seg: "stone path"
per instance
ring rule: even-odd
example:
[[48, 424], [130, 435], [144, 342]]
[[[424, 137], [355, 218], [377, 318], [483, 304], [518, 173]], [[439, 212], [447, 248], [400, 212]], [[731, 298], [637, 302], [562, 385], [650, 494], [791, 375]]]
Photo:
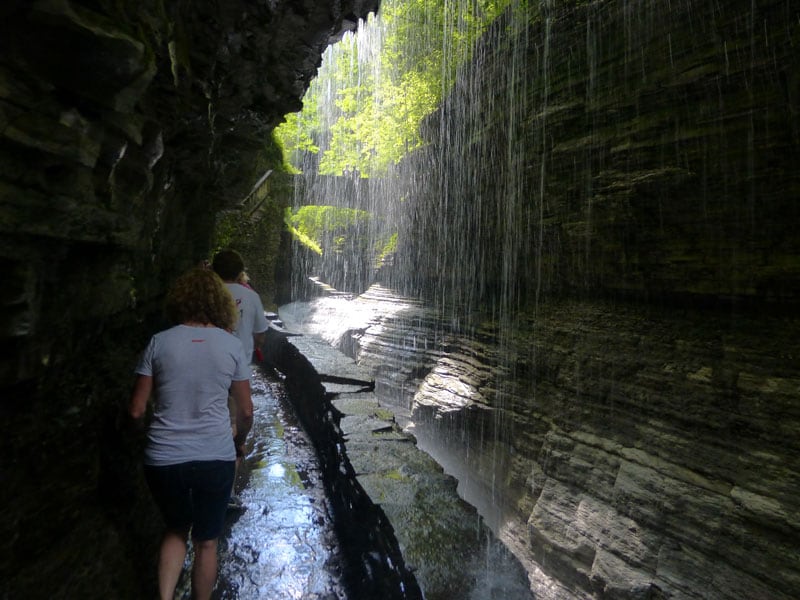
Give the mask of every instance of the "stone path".
[[[279, 381], [256, 370], [252, 381], [255, 416], [250, 448], [236, 486], [245, 510], [230, 514], [228, 526], [220, 542], [220, 571], [214, 600], [349, 600], [343, 581], [344, 560], [334, 531], [330, 508], [320, 477], [318, 463], [311, 441], [297, 422]], [[415, 444], [414, 438], [397, 424], [408, 419], [396, 407], [386, 408], [373, 393], [360, 390], [364, 386], [324, 382], [327, 393], [336, 394], [332, 404], [344, 414], [339, 424], [345, 437], [346, 453], [360, 484], [375, 504], [379, 505], [392, 524], [406, 563], [412, 570], [427, 600], [527, 600], [531, 598], [525, 573], [505, 547], [496, 540], [475, 509], [457, 496], [455, 479], [444, 473], [441, 467]], [[318, 337], [307, 335], [290, 340], [321, 374], [369, 381], [370, 374]], [[184, 577], [176, 598], [190, 599], [188, 577]]]
[[[220, 540], [220, 561], [218, 582], [213, 598], [217, 600], [340, 600], [347, 598], [341, 578], [342, 562], [313, 446], [297, 422], [288, 401], [283, 398], [282, 383], [256, 370], [251, 381], [255, 413], [248, 454], [238, 476], [236, 489], [243, 506], [243, 511], [231, 511], [225, 533]], [[179, 598], [191, 598], [187, 576]]]

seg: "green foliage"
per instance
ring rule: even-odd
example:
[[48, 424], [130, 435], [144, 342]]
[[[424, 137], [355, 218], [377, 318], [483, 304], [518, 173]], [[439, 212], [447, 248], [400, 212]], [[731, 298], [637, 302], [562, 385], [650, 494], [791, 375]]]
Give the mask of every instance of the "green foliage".
[[311, 250], [318, 255], [322, 255], [322, 249], [319, 244], [312, 239], [306, 234], [299, 230], [294, 224], [294, 216], [291, 208], [287, 207], [285, 210], [284, 221], [290, 234], [300, 243]]
[[287, 161], [287, 155], [285, 147], [283, 145], [283, 140], [273, 131], [264, 148], [263, 155], [264, 160], [267, 166], [278, 172], [294, 173], [295, 170], [291, 163]]
[[231, 247], [249, 230], [249, 223], [241, 212], [242, 211], [230, 210], [218, 213], [214, 231], [214, 235], [211, 254], [212, 256], [221, 249]]
[[[259, 204], [258, 212], [254, 215], [245, 210], [235, 209], [217, 213], [214, 228], [211, 249], [211, 255], [224, 248], [233, 248], [243, 251], [250, 246], [256, 247], [267, 238], [271, 239], [278, 235], [272, 226], [273, 221], [279, 223], [282, 209], [278, 205], [276, 194], [269, 192], [269, 183], [259, 190], [255, 196]], [[257, 158], [258, 176], [268, 169], [280, 172], [292, 172], [293, 167], [284, 160], [286, 155], [280, 138], [274, 133], [265, 143]]]
[[388, 255], [396, 251], [398, 242], [398, 235], [395, 231], [385, 243], [379, 240], [379, 245], [377, 255], [378, 261], [382, 260]]
[[330, 249], [335, 249], [343, 245], [351, 229], [364, 224], [371, 219], [370, 213], [362, 210], [329, 206], [304, 206], [299, 208], [294, 212], [287, 208], [286, 223], [295, 238], [318, 254], [322, 254], [326, 240], [332, 241]]
[[313, 114], [304, 108], [304, 111], [287, 115], [285, 122], [273, 132], [274, 137], [279, 145], [283, 148], [284, 157], [288, 164], [286, 171], [290, 173], [300, 173], [299, 169], [294, 166], [302, 163], [302, 156], [304, 152], [318, 153], [319, 149], [314, 143], [311, 136], [313, 125], [311, 118]]
[[319, 77], [313, 81], [304, 99], [304, 111], [290, 115], [276, 131], [293, 165], [301, 168], [304, 154], [319, 154], [318, 169], [321, 174], [340, 175], [346, 167], [357, 167], [364, 176], [379, 176], [423, 143], [418, 129], [424, 117], [434, 111], [454, 80], [457, 68], [471, 57], [473, 43], [491, 21], [510, 5], [511, 0], [475, 0], [471, 2], [454, 2], [446, 0], [382, 0], [380, 18], [370, 17], [357, 36], [349, 35], [326, 51]]

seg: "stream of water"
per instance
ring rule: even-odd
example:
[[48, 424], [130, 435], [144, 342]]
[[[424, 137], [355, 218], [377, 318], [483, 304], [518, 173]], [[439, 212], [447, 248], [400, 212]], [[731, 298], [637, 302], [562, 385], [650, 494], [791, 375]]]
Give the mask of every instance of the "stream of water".
[[[226, 529], [220, 539], [218, 583], [214, 595], [215, 600], [341, 600], [347, 597], [342, 580], [343, 562], [318, 467], [318, 462], [312, 443], [297, 421], [280, 381], [254, 367], [251, 383], [255, 413], [248, 453], [238, 475], [235, 487], [243, 509], [229, 511]], [[187, 576], [177, 598], [191, 599]]]

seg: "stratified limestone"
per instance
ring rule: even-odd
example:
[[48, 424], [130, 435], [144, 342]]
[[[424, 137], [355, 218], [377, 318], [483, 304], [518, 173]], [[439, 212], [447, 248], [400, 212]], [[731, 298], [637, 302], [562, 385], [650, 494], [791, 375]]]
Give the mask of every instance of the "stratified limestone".
[[[3, 414], [0, 549], [0, 596], [12, 598], [56, 597], [136, 599], [155, 596], [153, 584], [160, 523], [137, 469], [139, 442], [126, 435], [121, 409], [130, 391], [131, 369], [148, 336], [164, 325], [160, 315], [165, 289], [177, 275], [208, 256], [217, 212], [237, 206], [265, 171], [283, 162], [269, 134], [288, 112], [296, 111], [326, 47], [378, 6], [377, 0], [306, 1], [298, 2], [115, 0], [7, 0], [0, 4], [0, 340], [0, 394]], [[253, 268], [254, 282], [268, 304], [273, 297], [282, 209], [274, 197], [262, 210], [267, 217], [253, 230], [258, 236], [259, 268]]]
[[[496, 323], [476, 328], [470, 335], [443, 328], [428, 309], [408, 309], [397, 315], [390, 295], [376, 287], [353, 303], [370, 305], [363, 313], [373, 316], [356, 332], [358, 363], [375, 374], [377, 391], [395, 389], [394, 399], [412, 408], [417, 439], [462, 480], [470, 482], [473, 502], [487, 515], [500, 512], [499, 534], [533, 573], [539, 568], [572, 591], [545, 597], [644, 598], [791, 598], [800, 585], [798, 474], [800, 470], [800, 371], [790, 350], [798, 326], [795, 318], [715, 315], [712, 311], [690, 311], [590, 301], [553, 301], [540, 305], [534, 319], [520, 319], [507, 339], [496, 337]], [[387, 316], [381, 317], [380, 304], [388, 304]]]
[[800, 332], [800, 212], [800, 86], [800, 22], [797, 4], [791, 1], [565, 2], [517, 3], [486, 32], [440, 110], [424, 123], [429, 145], [407, 160], [409, 217], [387, 283], [419, 294], [437, 308], [412, 318], [389, 315], [353, 332], [354, 356], [377, 373], [379, 389], [391, 390], [415, 412], [419, 439], [423, 422], [429, 422], [429, 438], [447, 446], [442, 457], [460, 457], [464, 474], [514, 518], [503, 528], [510, 545], [579, 594], [603, 598], [791, 598], [800, 592], [798, 533], [800, 381], [796, 348]]
[[633, 2], [566, 0], [515, 5], [485, 33], [440, 110], [426, 121], [424, 132], [431, 144], [407, 161], [411, 218], [398, 246], [397, 270], [436, 298], [467, 302], [508, 293], [531, 300], [546, 293], [603, 294], [641, 299], [678, 298], [707, 303], [731, 299], [779, 304], [800, 302], [800, 243], [795, 226], [800, 211], [800, 79], [794, 66], [800, 61], [800, 31], [796, 3], [786, 0], [712, 2], [703, 0]]
[[[353, 568], [357, 572], [362, 563], [369, 567], [359, 571], [359, 583], [350, 590], [358, 597], [373, 597], [442, 600], [506, 597], [522, 600], [529, 598], [528, 579], [518, 560], [495, 538], [474, 508], [457, 495], [457, 481], [417, 445], [412, 435], [401, 430], [391, 408], [380, 404], [372, 391], [356, 391], [360, 386], [325, 383], [325, 396], [319, 388], [319, 373], [365, 381], [371, 373], [314, 335], [267, 345], [267, 353], [285, 376], [290, 396], [320, 452], [326, 482], [335, 508], [345, 554], [358, 557]], [[394, 581], [405, 582], [407, 596], [400, 595]]]

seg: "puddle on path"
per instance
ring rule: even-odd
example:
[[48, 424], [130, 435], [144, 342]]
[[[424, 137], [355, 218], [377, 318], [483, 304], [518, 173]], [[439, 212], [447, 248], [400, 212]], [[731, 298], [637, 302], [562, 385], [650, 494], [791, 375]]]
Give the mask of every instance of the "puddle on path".
[[245, 509], [240, 513], [229, 513], [228, 526], [220, 541], [220, 567], [215, 599], [263, 600], [340, 600], [346, 598], [341, 574], [343, 565], [313, 445], [297, 421], [287, 400], [282, 383], [254, 368], [252, 387], [255, 415], [248, 455], [237, 479], [236, 489]]

